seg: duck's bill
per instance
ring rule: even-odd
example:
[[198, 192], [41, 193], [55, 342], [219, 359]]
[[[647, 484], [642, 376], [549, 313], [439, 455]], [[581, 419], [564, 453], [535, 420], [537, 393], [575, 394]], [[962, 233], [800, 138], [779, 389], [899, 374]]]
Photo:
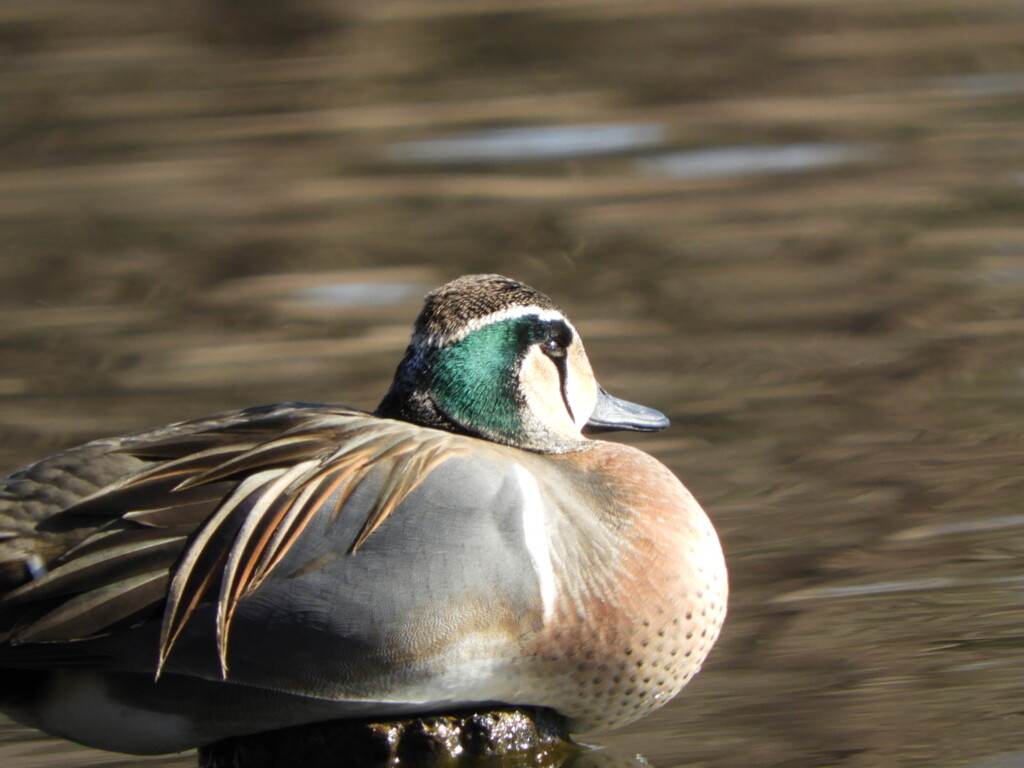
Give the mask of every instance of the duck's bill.
[[644, 431], [658, 431], [667, 428], [670, 424], [669, 419], [660, 411], [615, 397], [606, 392], [603, 388], [599, 388], [597, 403], [592, 414], [584, 428], [589, 432], [599, 432], [621, 430]]

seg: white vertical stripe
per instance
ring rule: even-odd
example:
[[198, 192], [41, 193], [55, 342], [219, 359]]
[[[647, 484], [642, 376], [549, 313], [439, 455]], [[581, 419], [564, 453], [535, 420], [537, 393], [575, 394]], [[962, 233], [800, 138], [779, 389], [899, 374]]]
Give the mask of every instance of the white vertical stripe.
[[556, 585], [545, 522], [544, 509], [539, 488], [535, 480], [524, 466], [516, 464], [515, 468], [516, 476], [523, 493], [523, 502], [522, 515], [525, 543], [538, 577], [543, 608], [543, 620], [547, 621], [553, 616], [556, 594]]

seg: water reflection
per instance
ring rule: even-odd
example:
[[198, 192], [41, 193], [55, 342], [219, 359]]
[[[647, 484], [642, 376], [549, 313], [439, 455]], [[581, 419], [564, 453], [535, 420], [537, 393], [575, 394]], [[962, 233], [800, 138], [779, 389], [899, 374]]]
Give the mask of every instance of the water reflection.
[[1024, 767], [1024, 751], [1016, 751], [998, 755], [990, 756], [969, 764], [968, 768], [1020, 768]]
[[297, 293], [298, 297], [311, 303], [339, 306], [383, 305], [419, 299], [425, 291], [425, 285], [418, 283], [375, 283], [329, 283], [307, 287]]
[[571, 758], [557, 768], [650, 768], [650, 763], [640, 755], [628, 757], [606, 749], [601, 749], [583, 752]]
[[983, 517], [949, 521], [924, 525], [899, 531], [891, 536], [892, 541], [908, 541], [918, 539], [925, 539], [934, 537], [1003, 530], [1024, 527], [1024, 514], [1011, 514], [988, 517]]
[[[495, 757], [468, 755], [463, 758], [425, 756], [421, 761], [404, 756], [396, 761], [383, 763], [377, 766], [359, 761], [358, 768], [431, 768], [651, 768], [651, 764], [640, 755], [625, 756], [604, 748], [593, 748], [559, 756], [543, 753], [539, 754], [533, 753]], [[228, 768], [219, 763], [200, 768]], [[261, 764], [255, 764], [257, 768], [272, 768]], [[338, 765], [348, 765], [343, 761]]]
[[487, 162], [516, 163], [543, 160], [565, 159], [637, 151], [661, 146], [665, 141], [665, 130], [663, 126], [650, 124], [622, 124], [616, 125], [560, 126], [506, 128], [471, 132], [443, 138], [391, 144], [385, 148], [385, 156], [392, 161], [461, 165]]
[[483, 758], [476, 756], [463, 760], [445, 760], [442, 767], [436, 763], [420, 763], [402, 761], [402, 768], [651, 768], [651, 764], [640, 755], [628, 757], [606, 749], [588, 749], [563, 758], [550, 758], [536, 755], [510, 756], [502, 758]]
[[955, 590], [979, 587], [1016, 587], [1024, 586], [1024, 575], [973, 579], [948, 577], [937, 577], [894, 581], [874, 582], [862, 584], [826, 586], [799, 590], [783, 594], [774, 599], [776, 603], [788, 603], [809, 600], [855, 597], [865, 597], [906, 593], [915, 593], [942, 590]]
[[785, 174], [877, 160], [882, 154], [881, 147], [826, 143], [822, 144], [797, 144], [773, 146], [736, 146], [675, 152], [636, 160], [636, 165], [642, 174], [683, 179], [701, 179], [760, 174]]
[[1020, 71], [1001, 72], [966, 75], [952, 75], [937, 79], [936, 84], [960, 96], [974, 98], [1019, 94], [1024, 93], [1024, 72]]

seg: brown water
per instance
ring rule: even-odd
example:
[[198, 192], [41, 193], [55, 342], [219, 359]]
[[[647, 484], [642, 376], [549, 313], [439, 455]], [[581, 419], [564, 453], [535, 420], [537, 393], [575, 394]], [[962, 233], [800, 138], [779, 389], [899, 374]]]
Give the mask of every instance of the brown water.
[[[954, 766], [1009, 768], [1024, 765], [1024, 570], [1024, 474], [1024, 11], [1015, 0], [794, 1], [382, 0], [370, 3], [113, 0], [5, 0], [0, 11], [0, 458], [9, 469], [76, 442], [242, 405], [301, 398], [372, 407], [390, 379], [423, 290], [460, 273], [501, 270], [552, 294], [575, 319], [606, 388], [669, 413], [672, 431], [630, 439], [667, 462], [704, 502], [722, 535], [734, 588], [730, 618], [706, 669], [672, 705], [619, 733], [590, 735], [625, 760], [640, 752], [658, 767]], [[0, 724], [0, 766], [191, 766], [195, 755], [143, 760], [85, 750], [6, 723]]]

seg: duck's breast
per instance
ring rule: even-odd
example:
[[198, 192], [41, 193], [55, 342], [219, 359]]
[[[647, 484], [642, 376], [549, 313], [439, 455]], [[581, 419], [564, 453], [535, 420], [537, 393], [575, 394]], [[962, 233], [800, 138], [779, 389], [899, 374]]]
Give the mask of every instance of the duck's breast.
[[559, 598], [542, 631], [528, 645], [537, 660], [534, 684], [582, 729], [620, 726], [668, 702], [699, 670], [718, 635], [725, 616], [728, 591], [726, 569], [720, 544], [711, 522], [694, 498], [666, 467], [648, 455], [627, 446], [601, 442], [589, 451], [550, 458], [562, 467], [557, 487], [548, 489], [557, 502], [549, 527]]

